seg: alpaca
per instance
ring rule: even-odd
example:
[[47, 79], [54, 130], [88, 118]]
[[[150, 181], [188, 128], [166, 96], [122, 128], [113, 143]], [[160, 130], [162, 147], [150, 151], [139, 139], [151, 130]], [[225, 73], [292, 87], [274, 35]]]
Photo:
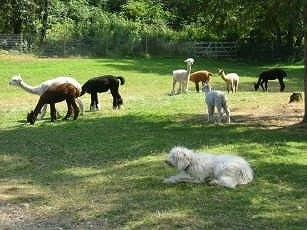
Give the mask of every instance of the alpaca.
[[219, 71], [218, 73], [226, 83], [227, 90], [228, 94], [231, 87], [231, 89], [232, 93], [236, 93], [238, 89], [239, 79], [239, 78], [238, 74], [234, 73], [230, 73], [226, 74], [225, 73], [223, 69], [219, 69]]
[[190, 74], [190, 81], [191, 81], [195, 83], [195, 88], [198, 93], [199, 91], [199, 82], [202, 82], [202, 85], [206, 84], [204, 83], [209, 83], [210, 79], [213, 75], [214, 74], [210, 72], [205, 70], [200, 70], [202, 71], [193, 72], [195, 73]]
[[[278, 68], [274, 68], [263, 72], [259, 75], [258, 82], [254, 84], [255, 91], [257, 91], [260, 85], [262, 87], [263, 91], [268, 91], [268, 81], [278, 79], [280, 86], [280, 90], [281, 92], [284, 91], [285, 85], [283, 81], [283, 78], [287, 76], [286, 72], [283, 70]], [[264, 87], [263, 85], [264, 82]]]
[[205, 83], [203, 87], [203, 91], [205, 94], [205, 101], [207, 105], [208, 115], [208, 122], [210, 122], [213, 120], [214, 108], [216, 107], [218, 111], [219, 114], [218, 123], [222, 120], [223, 113], [222, 110], [223, 109], [226, 114], [227, 118], [227, 123], [230, 123], [230, 110], [227, 101], [227, 99], [224, 93], [220, 91], [211, 91], [211, 88], [209, 84]]
[[[39, 95], [41, 96], [50, 86], [62, 83], [70, 83], [72, 84], [81, 91], [81, 85], [74, 79], [70, 77], [59, 77], [42, 82], [40, 85], [36, 86], [31, 86], [24, 82], [20, 75], [16, 75], [12, 77], [10, 82], [8, 83], [11, 85], [19, 86], [20, 87], [26, 91], [30, 93]], [[80, 115], [82, 115], [84, 111], [84, 108], [82, 100], [80, 98], [76, 98], [76, 100], [80, 108]], [[39, 120], [43, 118], [46, 112], [47, 107], [47, 103], [46, 105], [44, 105], [40, 113]]]
[[178, 93], [182, 93], [188, 91], [188, 83], [190, 78], [191, 68], [191, 67], [194, 63], [194, 59], [193, 58], [189, 58], [184, 61], [186, 64], [187, 62], [187, 69], [182, 69], [174, 70], [173, 73], [173, 86], [172, 90], [171, 95], [174, 95], [175, 91], [175, 86], [178, 81], [179, 85]]
[[113, 97], [113, 109], [117, 109], [116, 108], [120, 109], [120, 107], [123, 103], [122, 97], [119, 93], [119, 84], [123, 85], [125, 83], [125, 79], [124, 78], [120, 76], [105, 75], [103, 76], [97, 77], [89, 79], [82, 87], [81, 96], [86, 93], [92, 94], [91, 95], [91, 100], [90, 109], [91, 111], [100, 109], [99, 108], [98, 96], [97, 93], [109, 91], [109, 88]]
[[55, 103], [57, 103], [66, 100], [68, 110], [66, 115], [64, 119], [68, 119], [72, 112], [72, 108], [74, 113], [74, 118], [72, 119], [76, 120], [79, 114], [79, 109], [77, 105], [76, 104], [75, 99], [80, 96], [80, 90], [72, 84], [70, 83], [64, 83], [60, 84], [54, 84], [52, 85], [41, 95], [39, 100], [33, 112], [33, 109], [27, 116], [27, 120], [30, 124], [34, 124], [37, 117], [42, 108], [45, 104], [50, 104], [50, 108], [51, 122], [55, 121], [56, 119], [56, 114]]

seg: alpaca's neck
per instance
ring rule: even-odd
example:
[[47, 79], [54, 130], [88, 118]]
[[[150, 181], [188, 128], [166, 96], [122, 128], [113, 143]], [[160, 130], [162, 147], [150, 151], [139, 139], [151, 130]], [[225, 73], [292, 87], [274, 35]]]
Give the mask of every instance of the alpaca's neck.
[[220, 75], [221, 75], [222, 79], [225, 81], [229, 80], [228, 79], [224, 71], [222, 71]]
[[41, 112], [41, 110], [45, 103], [41, 100], [41, 97], [37, 104], [34, 110], [34, 115], [36, 120], [37, 115]]
[[190, 75], [191, 71], [191, 65], [188, 64], [187, 67], [187, 74]]
[[23, 81], [20, 82], [20, 87], [24, 89], [26, 91], [30, 93], [35, 94], [41, 95], [43, 92], [42, 86], [41, 85], [37, 86], [33, 86], [35, 87], [29, 85]]

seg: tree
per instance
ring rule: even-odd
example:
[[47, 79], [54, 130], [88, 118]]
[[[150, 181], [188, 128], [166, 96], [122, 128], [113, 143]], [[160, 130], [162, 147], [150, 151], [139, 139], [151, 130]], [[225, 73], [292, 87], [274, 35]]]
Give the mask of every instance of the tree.
[[303, 122], [307, 122], [307, 3], [305, 3], [304, 8], [304, 13], [303, 11], [304, 17], [304, 71], [305, 69], [304, 74], [305, 72], [304, 77], [304, 113]]

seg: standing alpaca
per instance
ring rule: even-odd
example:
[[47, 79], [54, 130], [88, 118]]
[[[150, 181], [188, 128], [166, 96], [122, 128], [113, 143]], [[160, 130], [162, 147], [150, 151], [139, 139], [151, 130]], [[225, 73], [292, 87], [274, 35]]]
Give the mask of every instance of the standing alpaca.
[[224, 93], [220, 91], [211, 91], [211, 88], [209, 84], [204, 84], [203, 89], [204, 94], [205, 92], [205, 101], [207, 105], [208, 115], [208, 122], [210, 122], [213, 120], [214, 108], [216, 107], [218, 111], [219, 115], [218, 121], [219, 123], [222, 119], [223, 114], [222, 109], [223, 109], [227, 116], [227, 123], [230, 123], [230, 110], [228, 106], [227, 99]]
[[[262, 72], [259, 76], [258, 81], [254, 86], [256, 92], [257, 91], [260, 85], [262, 87], [263, 91], [268, 91], [268, 81], [278, 79], [280, 85], [280, 89], [281, 93], [284, 89], [285, 87], [284, 81], [283, 83], [283, 78], [287, 76], [286, 72], [284, 70], [277, 68]], [[264, 86], [263, 87], [263, 82], [266, 85]]]
[[226, 74], [225, 73], [223, 69], [219, 69], [219, 71], [218, 73], [226, 83], [227, 90], [228, 94], [231, 87], [231, 89], [232, 93], [237, 92], [238, 88], [239, 81], [239, 77], [238, 74], [234, 73], [230, 73]]
[[[40, 95], [40, 96], [51, 86], [63, 83], [70, 83], [72, 84], [81, 91], [81, 85], [74, 79], [70, 77], [59, 77], [42, 82], [40, 85], [36, 86], [31, 86], [24, 82], [20, 75], [14, 75], [9, 83], [9, 84], [21, 87], [21, 88], [30, 93]], [[76, 100], [79, 106], [81, 111], [80, 113], [82, 116], [84, 109], [83, 103], [80, 98], [76, 98]], [[47, 107], [47, 103], [46, 105], [44, 105], [40, 113], [40, 115], [39, 119], [43, 118], [46, 112]]]
[[117, 109], [116, 108], [120, 109], [120, 107], [123, 103], [123, 101], [119, 93], [119, 84], [123, 85], [125, 83], [125, 79], [123, 77], [119, 76], [106, 75], [104, 76], [96, 77], [88, 80], [82, 87], [81, 96], [86, 93], [92, 94], [91, 95], [91, 99], [90, 110], [92, 111], [96, 109], [98, 110], [99, 108], [98, 96], [97, 93], [109, 91], [109, 88], [113, 97], [113, 109]]
[[74, 120], [76, 120], [78, 116], [79, 112], [79, 108], [76, 104], [75, 99], [80, 96], [80, 90], [72, 84], [70, 83], [65, 83], [61, 84], [54, 84], [52, 85], [41, 95], [39, 100], [33, 112], [33, 109], [27, 116], [27, 120], [30, 124], [34, 124], [36, 120], [38, 114], [41, 110], [44, 105], [46, 104], [50, 104], [50, 108], [51, 122], [55, 121], [56, 119], [56, 114], [55, 103], [57, 103], [66, 100], [68, 110], [66, 115], [64, 119], [68, 119], [70, 116], [72, 112], [72, 108], [73, 108], [74, 116]]
[[193, 58], [189, 58], [184, 61], [185, 62], [187, 63], [187, 69], [182, 69], [174, 70], [173, 73], [173, 86], [171, 94], [172, 96], [175, 92], [175, 86], [178, 81], [179, 85], [178, 93], [182, 93], [186, 91], [188, 91], [188, 83], [190, 78], [191, 68], [192, 64], [194, 63], [194, 59]]
[[191, 81], [195, 83], [195, 88], [198, 93], [199, 91], [199, 82], [202, 82], [202, 85], [206, 84], [204, 83], [209, 83], [210, 79], [213, 75], [214, 74], [210, 72], [205, 70], [200, 70], [202, 71], [193, 72], [195, 73], [190, 74], [190, 81]]

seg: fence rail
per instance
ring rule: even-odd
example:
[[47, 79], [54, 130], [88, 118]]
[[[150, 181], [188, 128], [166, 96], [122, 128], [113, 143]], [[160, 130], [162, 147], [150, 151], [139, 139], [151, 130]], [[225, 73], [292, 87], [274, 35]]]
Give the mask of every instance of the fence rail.
[[23, 52], [25, 48], [25, 42], [23, 36], [23, 34], [0, 34], [0, 49], [9, 50], [17, 50], [21, 52]]
[[236, 57], [238, 48], [237, 42], [196, 42], [194, 48], [196, 56], [203, 56], [215, 58], [224, 57]]

